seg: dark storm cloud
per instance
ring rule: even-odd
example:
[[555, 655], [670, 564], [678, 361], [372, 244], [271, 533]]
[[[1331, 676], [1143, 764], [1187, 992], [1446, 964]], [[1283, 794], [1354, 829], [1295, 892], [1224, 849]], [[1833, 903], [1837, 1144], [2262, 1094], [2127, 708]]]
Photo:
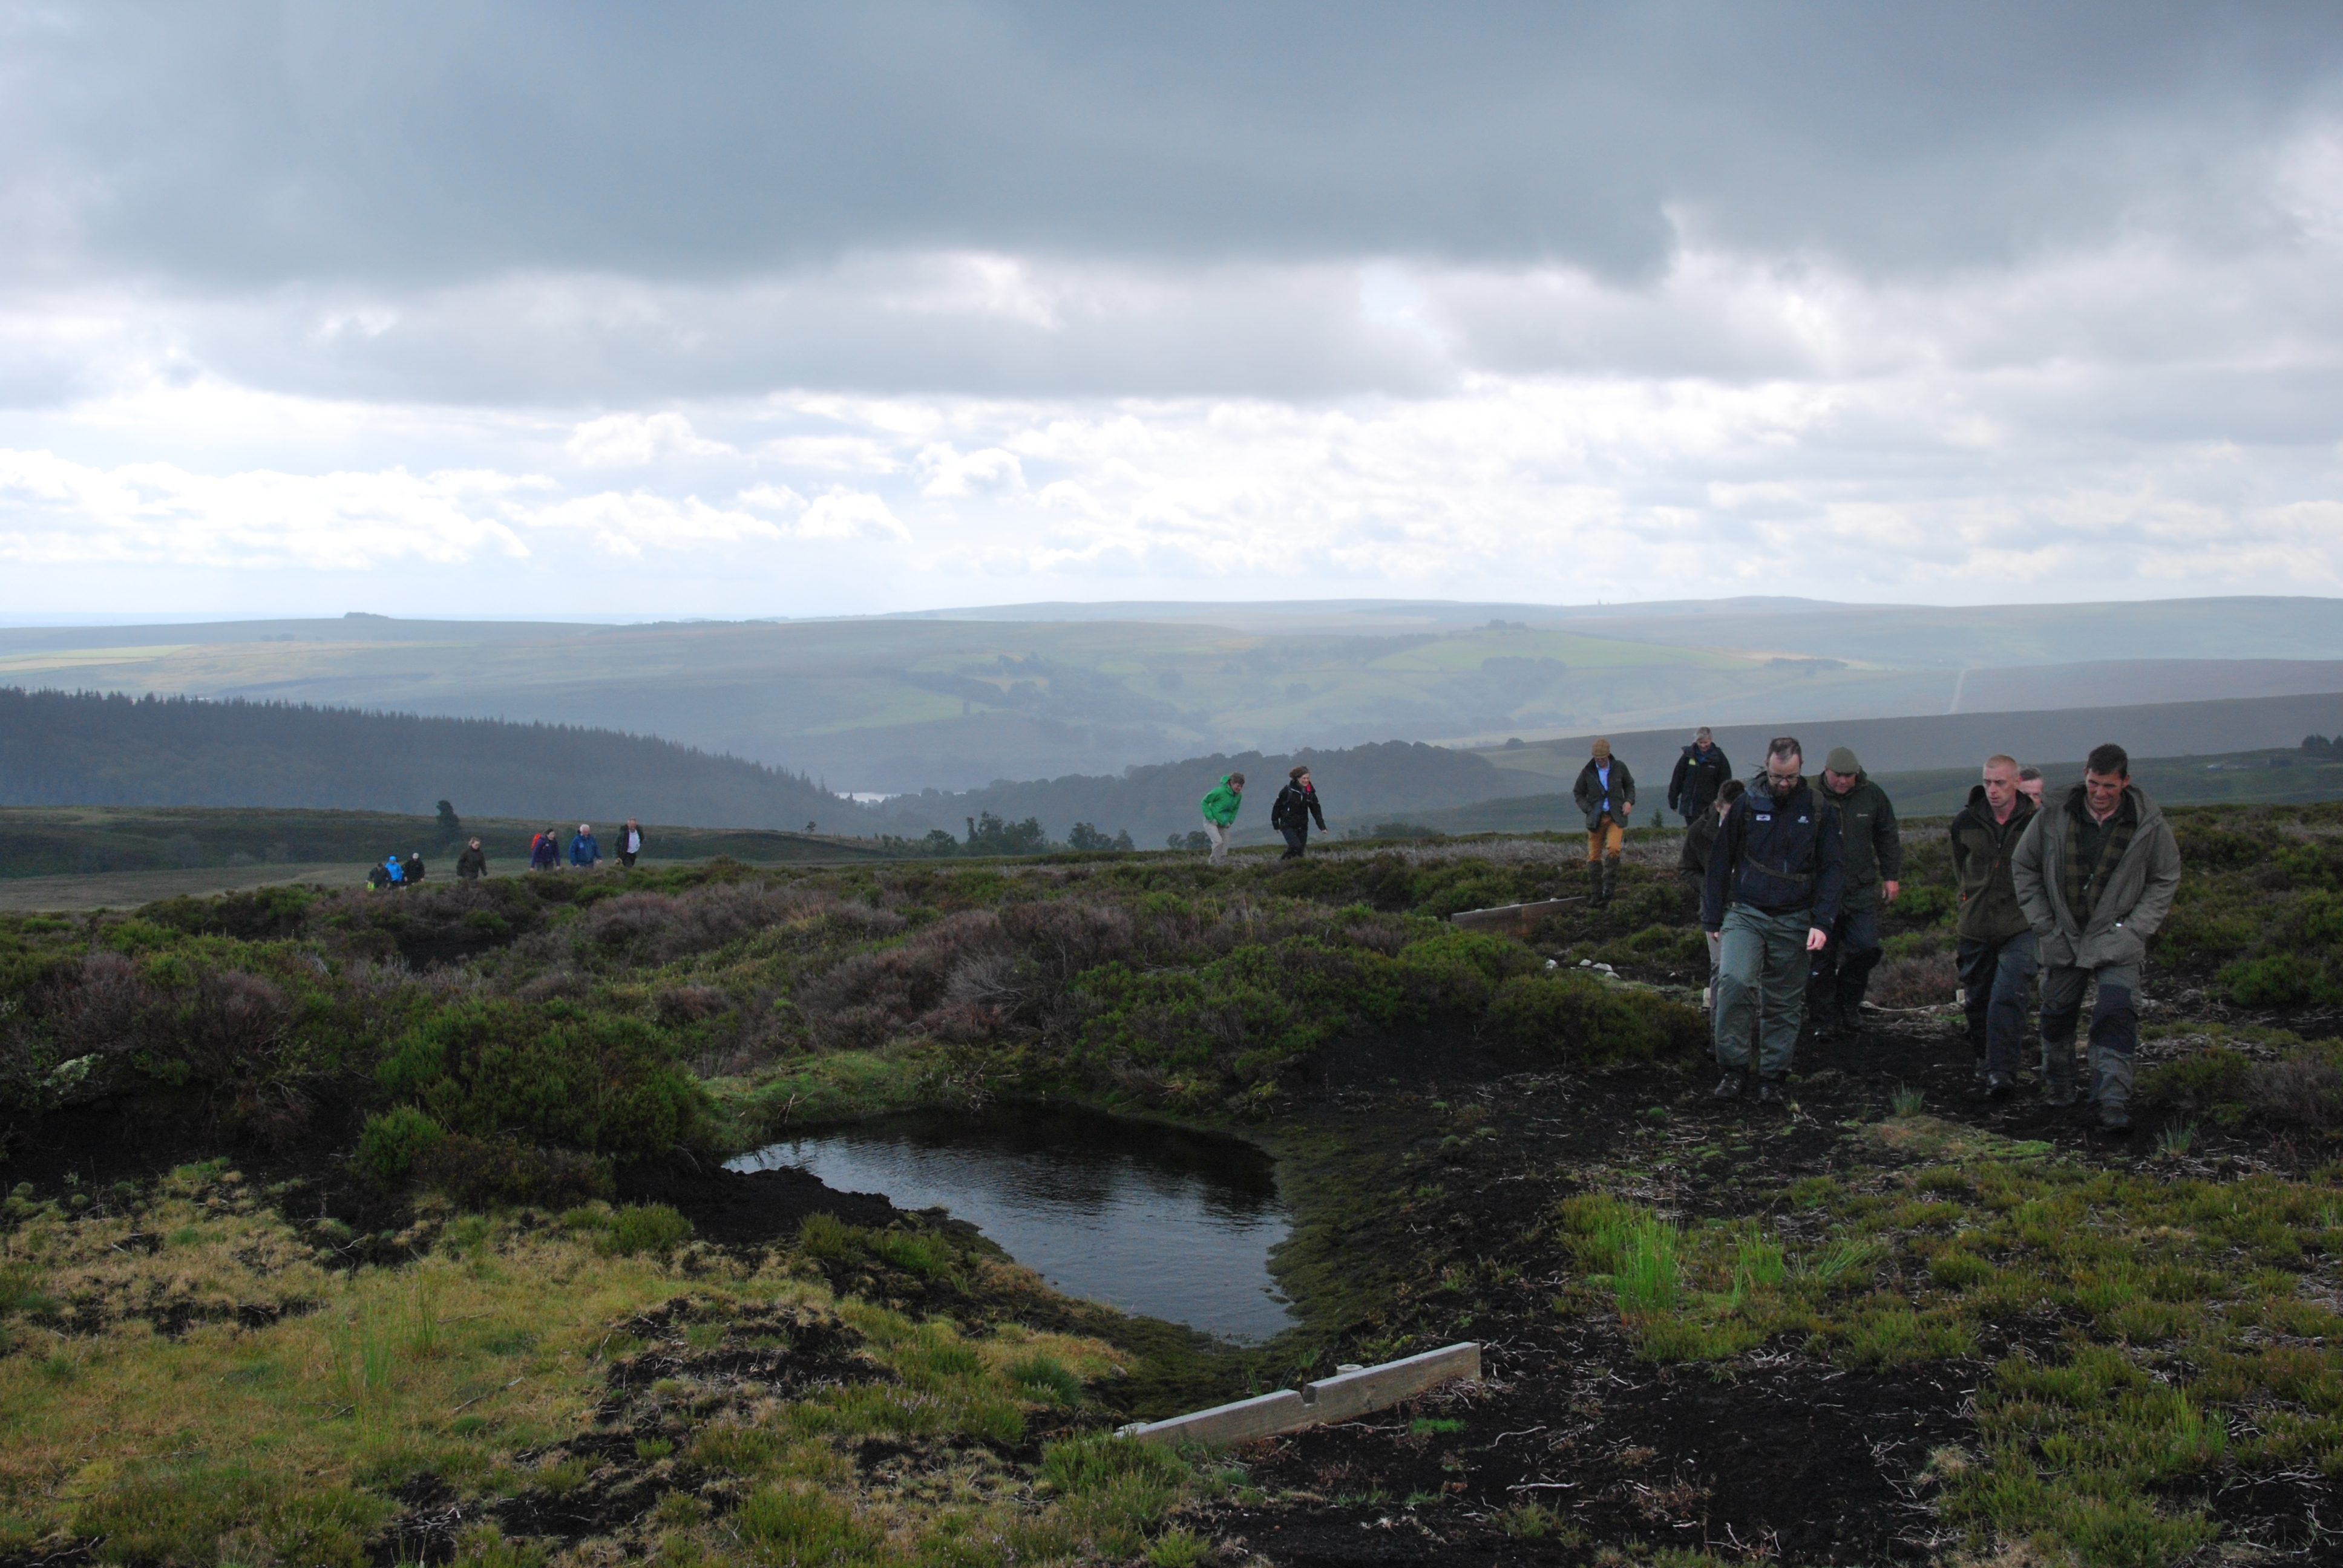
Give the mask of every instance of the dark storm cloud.
[[55, 276], [96, 271], [206, 288], [336, 279], [409, 287], [533, 270], [704, 281], [820, 266], [851, 252], [960, 249], [1169, 264], [1395, 256], [1445, 263], [1562, 262], [1619, 278], [1654, 275], [1684, 224], [1726, 248], [1825, 252], [1866, 273], [1996, 262], [2147, 223], [2208, 247], [2250, 243], [2287, 220], [2254, 206], [2239, 172], [2333, 91], [2343, 10], [2333, 5], [980, 5], [229, 4], [20, 7], [6, 15], [3, 169], [15, 268]]

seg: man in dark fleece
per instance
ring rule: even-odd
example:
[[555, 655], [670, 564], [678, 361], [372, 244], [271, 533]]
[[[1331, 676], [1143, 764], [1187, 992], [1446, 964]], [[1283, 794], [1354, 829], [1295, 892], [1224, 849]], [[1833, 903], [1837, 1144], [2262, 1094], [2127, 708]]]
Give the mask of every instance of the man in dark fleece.
[[2181, 861], [2174, 834], [2157, 805], [2128, 779], [2128, 756], [2120, 746], [2103, 744], [2088, 754], [2084, 779], [2051, 808], [2036, 813], [2019, 840], [2013, 860], [2014, 890], [2040, 946], [2043, 969], [2041, 1029], [2046, 1071], [2072, 1071], [2072, 1052], [2085, 991], [2097, 982], [2089, 1035], [2090, 1099], [2102, 1129], [2127, 1133], [2137, 1030], [2136, 1000], [2147, 940], [2169, 914], [2181, 876]]
[[1782, 1103], [1798, 1035], [1809, 956], [1824, 948], [1839, 913], [1845, 873], [1837, 812], [1824, 802], [1820, 790], [1802, 776], [1802, 748], [1795, 737], [1779, 737], [1769, 743], [1765, 775], [1728, 809], [1709, 859], [1702, 925], [1721, 937], [1715, 1012], [1715, 1048], [1725, 1074], [1713, 1092], [1719, 1099], [1739, 1098], [1756, 1034], [1760, 1102]]
[[1307, 766], [1297, 766], [1290, 770], [1289, 782], [1273, 799], [1270, 819], [1271, 825], [1282, 833], [1288, 848], [1282, 859], [1296, 859], [1303, 857], [1311, 821], [1314, 819], [1321, 833], [1327, 827]]
[[1667, 793], [1667, 807], [1680, 812], [1689, 829], [1708, 811], [1725, 780], [1731, 777], [1730, 764], [1721, 749], [1714, 744], [1710, 729], [1702, 726], [1696, 732], [1694, 743], [1684, 748], [1673, 772]]
[[[2038, 966], [2037, 941], [2018, 902], [2011, 869], [2015, 850], [2036, 810], [2023, 790], [2018, 764], [2007, 755], [1995, 755], [1984, 763], [1982, 779], [1950, 825], [1951, 855], [1959, 900], [1956, 955], [1976, 1076], [1993, 1100], [2006, 1099], [2014, 1091], [2026, 1010]], [[2066, 1107], [2075, 1100], [2071, 1051], [2061, 1063], [2044, 1062], [2043, 1090], [2051, 1105]]]
[[1845, 894], [1829, 942], [1815, 959], [1808, 984], [1807, 1010], [1817, 1036], [1857, 1029], [1869, 976], [1883, 956], [1879, 931], [1882, 904], [1894, 902], [1900, 890], [1902, 845], [1895, 811], [1885, 791], [1868, 779], [1852, 749], [1838, 746], [1826, 756], [1822, 780], [1823, 799], [1839, 814], [1845, 868]]
[[456, 870], [460, 880], [472, 880], [483, 878], [488, 874], [488, 863], [481, 839], [474, 837], [459, 855]]
[[1636, 785], [1625, 761], [1614, 757], [1606, 738], [1593, 741], [1590, 758], [1574, 782], [1574, 800], [1586, 820], [1592, 904], [1598, 908], [1608, 904], [1615, 895], [1619, 867], [1624, 854], [1624, 833], [1636, 799]]

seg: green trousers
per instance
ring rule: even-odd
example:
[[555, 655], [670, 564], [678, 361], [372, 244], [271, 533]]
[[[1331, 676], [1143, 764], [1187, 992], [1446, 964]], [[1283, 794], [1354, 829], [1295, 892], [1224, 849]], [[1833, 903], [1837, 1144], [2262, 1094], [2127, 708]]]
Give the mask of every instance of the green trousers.
[[1727, 1069], [1747, 1066], [1755, 1035], [1760, 1076], [1771, 1081], [1788, 1073], [1802, 1021], [1805, 990], [1809, 976], [1809, 957], [1805, 946], [1811, 925], [1810, 911], [1803, 910], [1775, 914], [1735, 905], [1728, 909], [1723, 920], [1715, 990], [1715, 1035], [1717, 1061]]

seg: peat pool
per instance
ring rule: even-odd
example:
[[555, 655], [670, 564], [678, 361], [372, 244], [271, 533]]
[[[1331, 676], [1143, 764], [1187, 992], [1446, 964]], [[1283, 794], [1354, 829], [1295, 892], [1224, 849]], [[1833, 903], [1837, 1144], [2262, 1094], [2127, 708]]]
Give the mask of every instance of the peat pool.
[[1269, 1254], [1289, 1233], [1289, 1219], [1278, 1199], [1272, 1159], [1242, 1141], [1062, 1108], [1000, 1107], [978, 1113], [898, 1117], [813, 1131], [769, 1145], [728, 1162], [738, 1171], [796, 1166], [838, 1191], [881, 1193], [900, 1210], [946, 1209], [1064, 1292], [1243, 1342], [1265, 1341], [1296, 1322], [1269, 1272]]

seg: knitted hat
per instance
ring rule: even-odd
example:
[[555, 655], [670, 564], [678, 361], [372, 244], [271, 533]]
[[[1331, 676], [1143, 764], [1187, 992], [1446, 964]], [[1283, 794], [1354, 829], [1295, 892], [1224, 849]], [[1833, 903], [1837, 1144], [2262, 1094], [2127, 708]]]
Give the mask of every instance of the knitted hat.
[[1592, 742], [1591, 756], [1598, 761], [1610, 759], [1611, 754], [1611, 745], [1607, 739], [1596, 739]]
[[1864, 770], [1856, 755], [1850, 748], [1840, 746], [1833, 749], [1826, 757], [1824, 766], [1826, 771], [1847, 775], [1858, 775]]

